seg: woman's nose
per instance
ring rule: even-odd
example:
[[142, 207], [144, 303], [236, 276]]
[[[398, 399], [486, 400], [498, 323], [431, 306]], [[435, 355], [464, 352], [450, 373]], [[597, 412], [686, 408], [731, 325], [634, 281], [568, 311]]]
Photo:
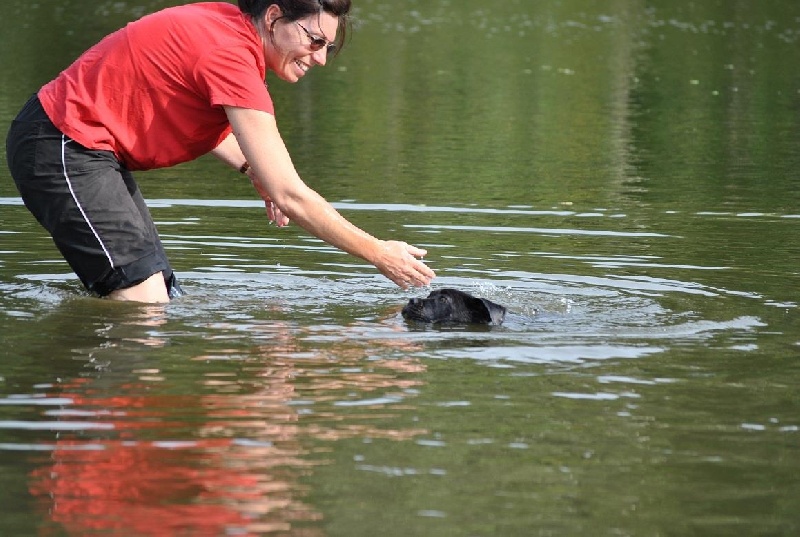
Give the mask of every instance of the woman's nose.
[[312, 53], [312, 58], [318, 65], [322, 66], [326, 65], [327, 59], [327, 47], [322, 47], [321, 49]]

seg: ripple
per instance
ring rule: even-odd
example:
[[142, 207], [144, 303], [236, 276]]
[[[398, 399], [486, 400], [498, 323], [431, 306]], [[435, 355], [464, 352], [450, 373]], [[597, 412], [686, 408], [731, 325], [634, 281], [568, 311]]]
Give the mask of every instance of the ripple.
[[558, 229], [552, 228], [519, 227], [511, 226], [476, 226], [454, 225], [409, 225], [404, 226], [411, 229], [466, 231], [475, 232], [504, 233], [527, 233], [545, 235], [564, 235], [587, 236], [628, 237], [634, 238], [657, 237], [665, 238], [670, 236], [665, 234], [648, 232], [624, 232], [605, 230]]
[[95, 422], [76, 422], [42, 421], [28, 421], [6, 420], [0, 420], [0, 429], [10, 429], [36, 431], [44, 430], [51, 431], [80, 431], [103, 430], [111, 430], [116, 429], [114, 425], [109, 423]]

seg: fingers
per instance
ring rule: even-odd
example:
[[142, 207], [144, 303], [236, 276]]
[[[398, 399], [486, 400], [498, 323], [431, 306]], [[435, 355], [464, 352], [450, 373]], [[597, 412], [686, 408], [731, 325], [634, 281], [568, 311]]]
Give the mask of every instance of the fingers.
[[270, 199], [265, 200], [265, 204], [267, 215], [271, 223], [273, 222], [279, 227], [283, 227], [287, 226], [289, 222], [289, 218], [285, 215], [282, 212]]
[[413, 256], [419, 258], [421, 258], [427, 255], [427, 251], [423, 249], [404, 243], [406, 247], [407, 252]]
[[405, 290], [411, 287], [423, 287], [428, 286], [435, 277], [435, 273], [427, 267], [424, 268], [428, 270], [419, 270], [412, 274], [406, 274], [396, 280], [394, 280], [396, 284]]
[[415, 258], [421, 258], [414, 260], [413, 266], [416, 271], [415, 277], [411, 282], [419, 282], [419, 286], [424, 286], [429, 285], [431, 281], [436, 275], [434, 271], [423, 262], [421, 260], [422, 257], [427, 256], [427, 251], [423, 249], [410, 245], [406, 245], [406, 251]]
[[253, 186], [264, 201], [267, 215], [271, 223], [274, 222], [279, 227], [283, 227], [289, 225], [289, 218], [285, 215], [281, 211], [270, 198], [267, 193], [259, 182], [255, 180], [255, 176], [249, 171], [248, 176]]
[[428, 253], [424, 250], [404, 243], [395, 243], [400, 246], [401, 254], [401, 265], [397, 273], [389, 276], [392, 281], [400, 287], [405, 290], [412, 286], [417, 287], [421, 287], [428, 286], [436, 275], [434, 271], [416, 257], [422, 257]]
[[419, 265], [416, 267], [416, 272], [408, 278], [406, 280], [404, 289], [410, 286], [419, 287], [423, 287], [428, 286], [435, 277], [435, 272], [425, 265], [424, 263], [418, 262]]

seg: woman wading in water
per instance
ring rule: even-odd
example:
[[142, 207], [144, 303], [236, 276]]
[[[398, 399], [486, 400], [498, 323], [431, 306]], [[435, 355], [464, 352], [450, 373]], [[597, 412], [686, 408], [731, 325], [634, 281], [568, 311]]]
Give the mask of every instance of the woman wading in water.
[[295, 83], [316, 66], [324, 66], [330, 54], [341, 46], [347, 26], [351, 0], [240, 0], [237, 6], [223, 2], [199, 3], [168, 8], [142, 18], [100, 40], [28, 101], [12, 125], [6, 141], [9, 168], [26, 206], [51, 235], [58, 248], [90, 293], [114, 299], [158, 303], [182, 294], [152, 219], [131, 172], [172, 166], [211, 153], [235, 169], [247, 174], [266, 205], [269, 219], [284, 227], [290, 219], [323, 241], [371, 263], [385, 276], [402, 288], [428, 285], [435, 275], [420, 259], [427, 252], [402, 242], [379, 240], [349, 222], [299, 177], [277, 128], [272, 100], [264, 81], [269, 70], [286, 82]]

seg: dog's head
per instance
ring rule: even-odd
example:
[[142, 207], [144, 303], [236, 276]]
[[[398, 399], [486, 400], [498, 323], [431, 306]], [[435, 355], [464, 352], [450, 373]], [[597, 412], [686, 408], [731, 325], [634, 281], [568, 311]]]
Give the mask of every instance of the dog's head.
[[502, 323], [505, 317], [506, 308], [486, 299], [475, 297], [465, 292], [454, 289], [442, 289], [431, 292], [427, 298], [412, 298], [402, 310], [403, 317], [407, 320], [428, 323], [440, 323], [457, 324], [462, 323], [491, 324], [498, 325]]

